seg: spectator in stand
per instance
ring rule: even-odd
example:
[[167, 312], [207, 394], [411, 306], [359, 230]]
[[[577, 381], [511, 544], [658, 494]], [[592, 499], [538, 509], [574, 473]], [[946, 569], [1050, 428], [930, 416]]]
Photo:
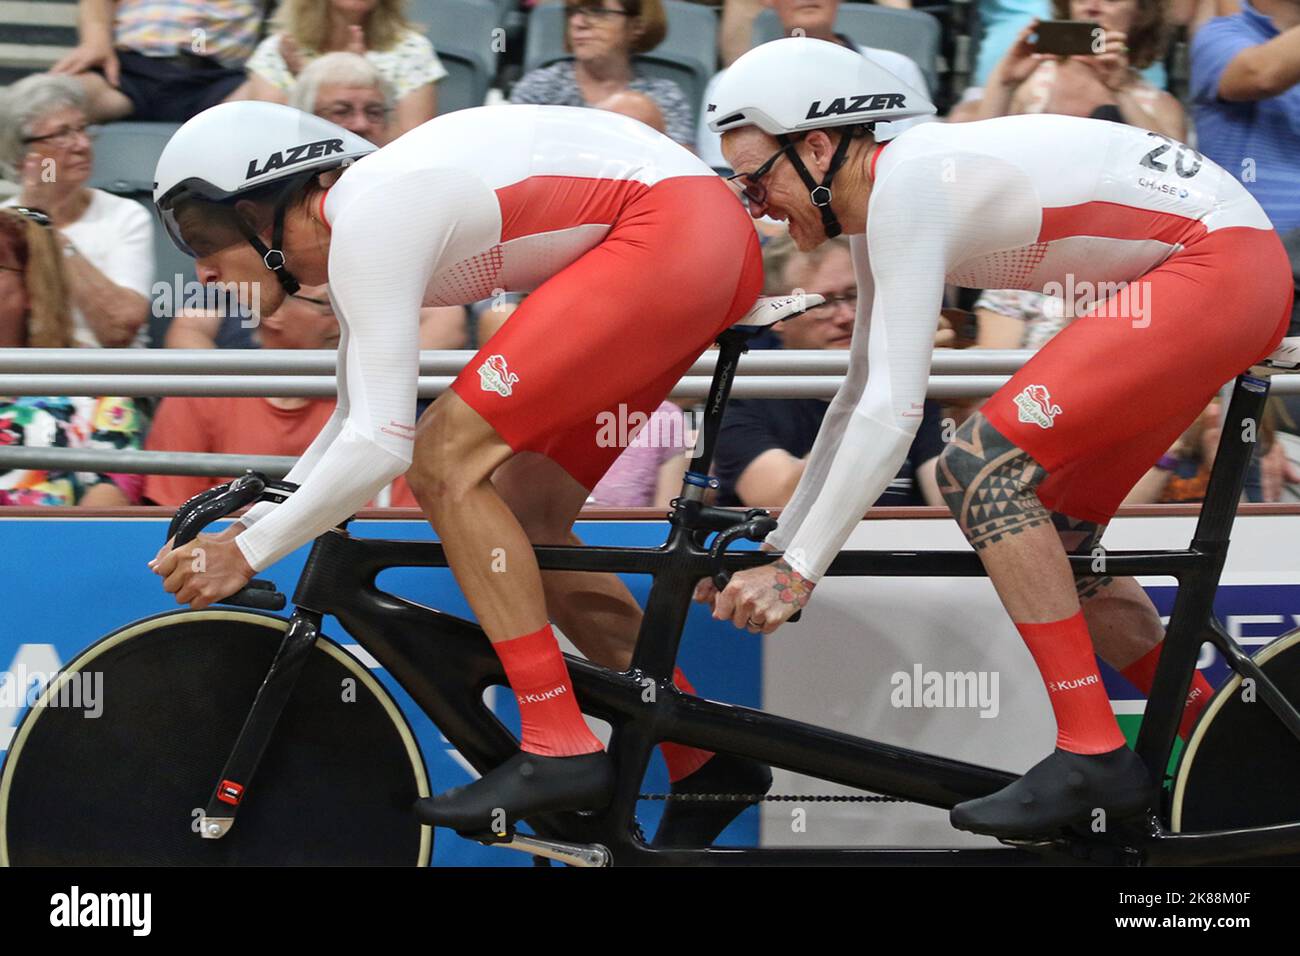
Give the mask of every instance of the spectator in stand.
[[[829, 403], [818, 399], [732, 400], [726, 412], [716, 448], [714, 471], [720, 483], [718, 504], [758, 507], [782, 507], [787, 503], [799, 481]], [[827, 302], [777, 326], [785, 349], [848, 349], [854, 332], [858, 288], [848, 241], [839, 237], [809, 252], [789, 253], [781, 279], [786, 291], [797, 289], [826, 296]], [[921, 425], [904, 465], [876, 505], [942, 505], [935, 473], [937, 459], [943, 448], [939, 405], [926, 399]]]
[[1067, 324], [1063, 300], [1058, 297], [1050, 297], [1032, 290], [985, 290], [976, 301], [974, 307], [978, 331], [974, 347], [986, 349], [1020, 349], [1037, 350]]
[[1191, 46], [1191, 93], [1200, 151], [1240, 179], [1264, 209], [1279, 232], [1287, 233], [1300, 227], [1300, 0], [1242, 0], [1240, 13], [1211, 20], [1196, 33]]
[[679, 87], [671, 80], [643, 75], [632, 57], [656, 48], [666, 35], [666, 17], [660, 0], [583, 0], [579, 3], [566, 1], [565, 49], [573, 54], [573, 60], [563, 60], [527, 73], [514, 85], [509, 98], [512, 103], [581, 106], [594, 106], [625, 89], [643, 93], [655, 102], [665, 118], [667, 136], [684, 145], [692, 146], [695, 135], [691, 105]]
[[296, 76], [316, 57], [332, 52], [345, 51], [363, 55], [392, 87], [395, 103], [391, 134], [397, 136], [435, 117], [437, 110], [436, 83], [448, 75], [429, 40], [404, 18], [404, 0], [283, 0], [275, 20], [276, 31], [259, 44], [247, 65], [249, 80], [247, 94], [250, 98], [286, 103]]
[[[1124, 504], [1200, 502], [1204, 498], [1221, 434], [1221, 404], [1217, 397], [1124, 498]], [[1300, 481], [1300, 473], [1287, 457], [1282, 443], [1277, 440], [1278, 399], [1270, 397], [1260, 421], [1258, 451], [1248, 470], [1242, 500], [1252, 502], [1275, 502], [1283, 499], [1283, 485]]]
[[361, 55], [349, 52], [337, 52], [323, 55], [309, 64], [297, 77], [290, 92], [288, 102], [293, 107], [323, 117], [380, 146], [386, 144], [390, 138], [389, 124], [394, 102], [392, 87], [377, 69]]
[[[727, 67], [751, 47], [754, 22], [765, 7], [771, 6], [771, 0], [723, 0], [720, 25], [719, 42], [722, 65]], [[901, 9], [910, 8], [910, 0], [879, 0], [879, 5]]]
[[19, 194], [4, 204], [39, 209], [52, 219], [54, 237], [62, 251], [71, 304], [74, 342], [82, 346], [118, 347], [147, 344], [147, 325], [154, 268], [153, 224], [147, 210], [134, 201], [87, 187], [95, 154], [88, 129], [85, 92], [73, 77], [35, 74], [15, 83], [0, 93], [0, 163], [7, 177], [22, 184]]
[[[76, 348], [62, 255], [53, 228], [33, 222], [43, 216], [0, 209], [0, 348]], [[0, 398], [0, 447], [124, 449], [140, 447], [140, 423], [134, 403], [128, 398], [22, 396]], [[18, 469], [0, 472], [0, 506], [69, 505], [107, 507], [128, 505], [131, 499], [118, 483], [126, 483], [125, 476], [56, 470]]]
[[[837, 43], [855, 51], [887, 70], [921, 93], [928, 93], [928, 86], [919, 66], [907, 56], [894, 51], [859, 45], [846, 36], [835, 33], [834, 28], [840, 0], [768, 0], [780, 19], [784, 35], [801, 35]], [[705, 90], [695, 137], [698, 153], [705, 162], [716, 168], [728, 168], [721, 151], [719, 134], [708, 130], [706, 109], [724, 69], [714, 75]], [[875, 136], [879, 142], [891, 139], [917, 123], [928, 121], [928, 116], [898, 122], [877, 124]]]
[[182, 122], [201, 111], [226, 100], [241, 98], [245, 81], [244, 62], [254, 49], [266, 5], [263, 0], [210, 0], [202, 4], [191, 0], [79, 0], [79, 45], [51, 68], [51, 73], [73, 76], [83, 85], [87, 98], [85, 110], [94, 123], [129, 118], [141, 121]]
[[[301, 456], [335, 411], [336, 399], [174, 396], [163, 399], [145, 445], [148, 450], [257, 455]], [[339, 346], [339, 324], [327, 301], [320, 298], [324, 287], [304, 287], [300, 294], [308, 299], [290, 298], [260, 325], [263, 349], [327, 349]], [[227, 479], [195, 476], [149, 475], [144, 483], [144, 497], [157, 504], [173, 507]], [[391, 493], [391, 500], [376, 503], [418, 507], [403, 478], [397, 480], [384, 495]]]
[[1055, 18], [1098, 22], [1105, 31], [1105, 52], [1096, 55], [1060, 57], [1037, 53], [1029, 41], [1039, 22], [1036, 18], [1024, 27], [990, 75], [977, 111], [979, 118], [1043, 112], [1108, 119], [1144, 128], [1181, 140], [1186, 138], [1186, 117], [1181, 104], [1172, 95], [1154, 86], [1138, 72], [1162, 57], [1166, 43], [1164, 0], [1051, 0]]
[[[622, 508], [645, 507], [667, 508], [680, 491], [687, 464], [686, 452], [693, 442], [685, 413], [676, 403], [665, 400], [654, 412], [630, 441], [625, 449], [592, 491], [588, 500], [589, 506]], [[620, 441], [618, 415], [611, 419], [610, 437]], [[629, 421], [623, 431], [630, 431], [641, 422]]]
[[595, 104], [596, 108], [622, 114], [638, 120], [658, 132], [666, 134], [666, 121], [663, 113], [654, 99], [646, 94], [629, 89], [625, 89], [615, 93], [599, 103]]

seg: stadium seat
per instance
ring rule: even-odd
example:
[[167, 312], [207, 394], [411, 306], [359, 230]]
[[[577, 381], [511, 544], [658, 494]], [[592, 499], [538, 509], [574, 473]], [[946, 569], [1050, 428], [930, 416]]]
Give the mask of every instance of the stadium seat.
[[423, 27], [449, 75], [438, 84], [438, 113], [442, 114], [465, 108], [483, 105], [497, 69], [497, 51], [493, 49], [496, 29], [501, 25], [503, 4], [489, 0], [423, 0], [409, 5], [407, 14], [411, 20]]
[[[441, 5], [442, 0], [406, 0], [404, 12], [407, 19], [421, 29], [425, 30], [436, 50], [440, 51], [437, 36], [427, 29], [437, 18], [437, 7]], [[519, 0], [472, 0], [475, 2], [495, 8], [499, 23], [510, 10], [519, 8]]]
[[88, 186], [119, 194], [152, 193], [155, 167], [165, 145], [180, 125], [172, 123], [127, 121], [107, 124], [98, 128], [98, 135], [95, 142], [95, 160]]
[[[895, 51], [907, 55], [918, 64], [932, 92], [938, 88], [938, 60], [941, 38], [941, 25], [936, 18], [927, 13], [889, 8], [867, 3], [841, 3], [834, 28], [860, 45]], [[783, 34], [780, 22], [774, 10], [769, 8], [762, 11], [755, 21], [751, 40], [756, 45], [780, 38]]]
[[[718, 15], [713, 8], [683, 0], [662, 0], [669, 27], [664, 41], [652, 51], [636, 58], [638, 67], [651, 76], [670, 78], [679, 84], [693, 109], [697, 108], [708, 80], [717, 68]], [[535, 6], [529, 14], [523, 67], [525, 72], [571, 57], [564, 49], [565, 20], [562, 4], [548, 1]]]
[[[153, 223], [154, 278], [156, 283], [165, 283], [170, 290], [175, 287], [179, 274], [181, 286], [196, 280], [193, 260], [180, 251], [173, 243], [160, 223], [150, 194], [133, 193], [128, 195], [146, 208]], [[165, 306], [175, 298], [171, 295], [157, 296], [150, 294], [151, 309], [148, 321], [151, 347], [162, 347], [167, 329], [173, 317], [173, 310]], [[155, 303], [163, 307], [155, 310]]]
[[[179, 274], [182, 284], [195, 280], [193, 261], [176, 248], [159, 222], [152, 201], [153, 178], [157, 160], [164, 146], [180, 124], [126, 121], [101, 126], [96, 140], [94, 168], [87, 185], [135, 200], [146, 208], [154, 225], [153, 240], [155, 281], [173, 287]], [[151, 311], [149, 322], [151, 344], [160, 348], [172, 314], [156, 315]], [[168, 302], [170, 298], [164, 297], [156, 301]]]

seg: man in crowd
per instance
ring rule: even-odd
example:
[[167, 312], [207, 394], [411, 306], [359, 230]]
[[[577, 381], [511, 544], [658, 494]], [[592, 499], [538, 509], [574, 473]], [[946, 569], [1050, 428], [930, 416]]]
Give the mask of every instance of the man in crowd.
[[[729, 404], [715, 453], [715, 472], [720, 482], [719, 504], [780, 508], [787, 504], [803, 472], [829, 403], [819, 399], [737, 399]], [[838, 238], [810, 252], [792, 252], [783, 257], [780, 248], [764, 257], [774, 287], [785, 293], [797, 289], [826, 296], [826, 302], [775, 327], [783, 349], [849, 349], [856, 313], [857, 287], [847, 239]], [[942, 505], [935, 474], [937, 458], [943, 449], [939, 403], [927, 399], [921, 424], [901, 469], [876, 504], [881, 505]]]
[[1284, 234], [1300, 227], [1300, 69], [1300, 0], [1242, 0], [1240, 13], [1211, 20], [1194, 37], [1191, 48], [1191, 90], [1200, 151], [1239, 179], [1264, 209], [1276, 229]]
[[[147, 439], [146, 450], [156, 451], [267, 455], [300, 457], [335, 411], [335, 398], [173, 396], [163, 400]], [[322, 287], [305, 287], [260, 322], [261, 347], [269, 349], [336, 349], [340, 338], [339, 324]], [[150, 475], [145, 480], [144, 497], [157, 504], [174, 507], [227, 479], [184, 475]], [[378, 504], [413, 507], [417, 505], [404, 479], [399, 478], [375, 500]]]

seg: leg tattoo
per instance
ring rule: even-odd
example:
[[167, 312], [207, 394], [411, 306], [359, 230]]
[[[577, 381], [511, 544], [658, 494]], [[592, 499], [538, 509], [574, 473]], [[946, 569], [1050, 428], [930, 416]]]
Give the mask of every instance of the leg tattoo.
[[[1106, 526], [1053, 512], [1051, 518], [1067, 554], [1074, 555], [1091, 554], [1099, 541]], [[1076, 577], [1076, 587], [1081, 605], [1095, 597], [1115, 580], [1109, 575]]]
[[1035, 489], [1045, 476], [1043, 469], [1026, 453], [995, 430], [983, 415], [977, 414], [965, 422], [939, 458], [938, 477], [941, 492], [963, 532], [977, 551], [1008, 536], [1051, 521], [1051, 515], [1038, 498]]

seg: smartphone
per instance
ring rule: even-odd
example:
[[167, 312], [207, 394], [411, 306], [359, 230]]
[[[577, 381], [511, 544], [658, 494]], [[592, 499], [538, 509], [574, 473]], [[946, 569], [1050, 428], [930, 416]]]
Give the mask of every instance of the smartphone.
[[1095, 55], [1104, 49], [1104, 31], [1099, 23], [1087, 21], [1057, 20], [1039, 22], [1035, 32], [1037, 38], [1034, 44], [1035, 52], [1046, 54], [1063, 56], [1076, 55]]

